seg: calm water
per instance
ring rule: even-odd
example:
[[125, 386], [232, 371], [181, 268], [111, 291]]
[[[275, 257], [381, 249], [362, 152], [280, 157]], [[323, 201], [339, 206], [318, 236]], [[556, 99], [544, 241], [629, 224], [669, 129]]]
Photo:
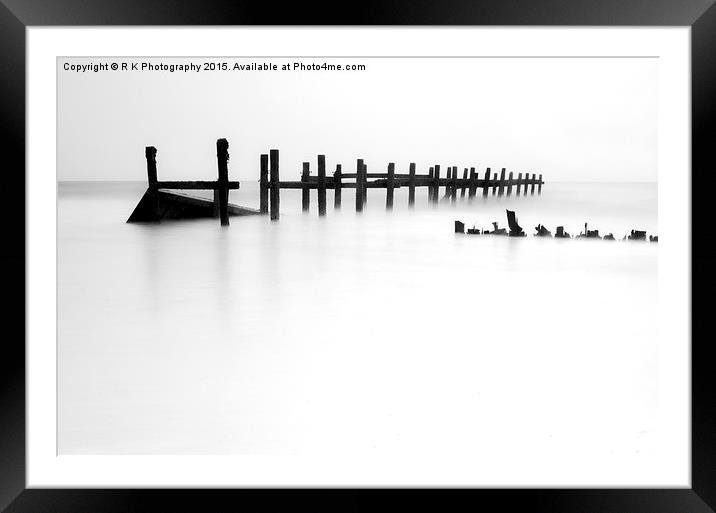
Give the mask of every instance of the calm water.
[[[59, 453], [266, 453], [459, 451], [470, 456], [538, 447], [548, 458], [572, 450], [635, 453], [646, 446], [655, 408], [656, 354], [652, 324], [656, 315], [657, 244], [579, 240], [455, 236], [453, 220], [488, 228], [494, 219], [506, 226], [505, 208], [513, 209], [528, 234], [539, 223], [579, 233], [584, 223], [620, 238], [632, 228], [658, 233], [656, 184], [546, 184], [541, 196], [478, 199], [429, 207], [424, 192], [418, 192], [415, 210], [407, 210], [407, 189], [397, 189], [393, 213], [384, 211], [385, 192], [370, 189], [366, 212], [355, 215], [353, 191], [343, 191], [343, 210], [334, 212], [332, 193], [328, 192], [328, 216], [317, 218], [315, 191], [310, 214], [300, 212], [300, 191], [283, 191], [281, 221], [272, 223], [267, 217], [231, 217], [231, 227], [221, 228], [217, 219], [145, 225], [124, 224], [145, 188], [143, 183], [62, 183], [58, 196]], [[257, 206], [257, 184], [245, 182], [229, 201], [248, 206]], [[509, 448], [499, 441], [513, 434]]]

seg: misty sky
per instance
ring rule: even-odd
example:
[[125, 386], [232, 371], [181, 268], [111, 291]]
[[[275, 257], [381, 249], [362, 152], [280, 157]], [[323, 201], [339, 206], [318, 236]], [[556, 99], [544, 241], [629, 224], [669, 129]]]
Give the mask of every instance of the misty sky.
[[[281, 151], [281, 179], [298, 179], [302, 161], [310, 161], [315, 174], [316, 154], [325, 153], [329, 174], [341, 163], [345, 172], [354, 171], [356, 158], [364, 158], [371, 171], [384, 170], [389, 162], [395, 162], [397, 172], [406, 172], [409, 162], [417, 162], [418, 173], [425, 173], [429, 165], [476, 167], [481, 177], [487, 167], [515, 172], [543, 173], [546, 181], [657, 181], [657, 59], [641, 58], [412, 58], [306, 59], [302, 61], [366, 65], [366, 71], [244, 71], [158, 72], [154, 71], [79, 73], [63, 70], [63, 63], [129, 62], [133, 59], [58, 59], [58, 115], [57, 180], [146, 180], [144, 146], [158, 147], [158, 171], [160, 179], [212, 179], [216, 178], [215, 139], [228, 138], [230, 145], [230, 179], [258, 180], [259, 155], [274, 147]], [[280, 65], [298, 58], [242, 59], [222, 58], [227, 63], [273, 62]], [[201, 63], [208, 59], [153, 58], [134, 62]]]

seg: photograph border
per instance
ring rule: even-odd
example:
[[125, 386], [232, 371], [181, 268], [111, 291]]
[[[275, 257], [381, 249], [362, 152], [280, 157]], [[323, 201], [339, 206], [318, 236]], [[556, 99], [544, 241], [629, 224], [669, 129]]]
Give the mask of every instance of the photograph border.
[[[486, 1], [454, 0], [431, 3], [424, 1], [365, 2], [360, 4], [298, 3], [288, 6], [242, 2], [187, 0], [143, 2], [123, 2], [68, 0], [0, 0], [0, 53], [4, 78], [0, 83], [0, 146], [7, 161], [3, 176], [7, 239], [1, 259], [5, 265], [6, 305], [2, 310], [4, 325], [10, 328], [5, 338], [0, 383], [0, 511], [102, 511], [207, 510], [221, 502], [246, 507], [278, 507], [352, 510], [373, 508], [391, 503], [405, 507], [434, 508], [456, 503], [533, 511], [706, 512], [716, 509], [716, 402], [713, 398], [716, 381], [709, 356], [710, 341], [699, 328], [707, 322], [707, 293], [716, 291], [716, 281], [711, 266], [715, 255], [709, 246], [705, 195], [712, 191], [716, 163], [712, 147], [716, 137], [716, 8], [713, 0], [626, 2], [611, 0], [596, 5], [585, 0]], [[25, 334], [26, 267], [25, 224], [26, 193], [25, 170], [26, 26], [211, 25], [248, 25], [343, 25], [678, 26], [691, 26], [692, 158], [692, 285], [692, 489], [576, 489], [374, 490], [363, 489], [335, 490], [134, 490], [26, 489]]]

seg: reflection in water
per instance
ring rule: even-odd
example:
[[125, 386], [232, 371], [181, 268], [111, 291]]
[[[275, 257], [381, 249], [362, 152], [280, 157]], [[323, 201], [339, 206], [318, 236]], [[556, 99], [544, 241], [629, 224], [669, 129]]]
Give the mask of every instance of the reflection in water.
[[[355, 215], [352, 191], [344, 191], [342, 211], [333, 211], [329, 192], [327, 217], [318, 219], [314, 195], [310, 214], [301, 213], [300, 190], [281, 193], [282, 218], [277, 224], [266, 217], [233, 218], [227, 229], [213, 219], [144, 226], [124, 223], [142, 192], [142, 184], [61, 184], [59, 191], [59, 449], [61, 453], [232, 453], [457, 451], [474, 456], [506, 448], [491, 442], [512, 431], [521, 443], [542, 447], [549, 440], [568, 440], [567, 446], [594, 447], [594, 433], [642, 431], [650, 426], [655, 368], [654, 321], [656, 305], [657, 244], [532, 238], [537, 223], [578, 234], [584, 223], [619, 238], [633, 228], [658, 234], [655, 184], [546, 184], [542, 196], [479, 198], [429, 207], [424, 190], [417, 193], [415, 210], [407, 209], [407, 189], [396, 190], [394, 211], [385, 212], [385, 191], [372, 191], [365, 212]], [[505, 208], [515, 210], [528, 238], [455, 236], [453, 220], [488, 228], [493, 220], [505, 226]], [[247, 182], [231, 196], [233, 202], [256, 207], [256, 184]], [[633, 449], [633, 440], [611, 439], [609, 450]]]

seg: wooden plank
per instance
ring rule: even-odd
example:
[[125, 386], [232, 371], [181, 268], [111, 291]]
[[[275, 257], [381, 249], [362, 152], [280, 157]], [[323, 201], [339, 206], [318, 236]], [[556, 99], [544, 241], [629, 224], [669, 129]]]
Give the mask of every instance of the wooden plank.
[[326, 212], [326, 188], [325, 155], [318, 155], [318, 210], [319, 216], [325, 216]]
[[341, 207], [342, 193], [342, 177], [341, 173], [342, 169], [342, 165], [337, 163], [333, 178], [334, 184], [334, 208], [338, 209]]
[[540, 174], [539, 176], [538, 189], [538, 194], [541, 194], [541, 191], [543, 183], [544, 183], [542, 177], [544, 175]]
[[465, 197], [467, 183], [468, 177], [468, 168], [464, 168], [462, 180], [461, 190], [460, 197], [463, 198]]
[[270, 180], [271, 184], [270, 197], [270, 220], [279, 220], [280, 201], [279, 156], [279, 150], [275, 149], [270, 149]]
[[504, 195], [504, 190], [505, 178], [506, 168], [502, 168], [501, 171], [499, 182], [498, 193], [499, 197]]
[[510, 172], [509, 175], [507, 189], [507, 196], [511, 196], [512, 192], [513, 180], [513, 172]]
[[197, 190], [209, 190], [226, 188], [232, 190], [240, 188], [240, 182], [236, 181], [229, 181], [224, 184], [220, 184], [216, 181], [159, 181], [156, 183], [157, 189]]
[[388, 176], [386, 184], [386, 210], [392, 210], [393, 206], [394, 196], [394, 184], [395, 180], [394, 176], [395, 168], [395, 163], [388, 163]]
[[269, 191], [268, 172], [268, 154], [261, 154], [260, 159], [260, 206], [259, 211], [263, 214], [268, 214]]
[[362, 212], [364, 203], [363, 198], [363, 189], [361, 185], [363, 164], [363, 159], [357, 159], [357, 163], [356, 182], [355, 186], [356, 192], [355, 199], [356, 197], [356, 212]]
[[535, 191], [535, 186], [536, 176], [533, 172], [531, 182], [531, 187], [530, 194], [533, 195]]
[[[303, 162], [301, 181], [303, 185], [302, 188], [302, 211], [307, 212], [310, 210], [310, 189], [308, 185], [309, 180], [310, 176], [310, 162]], [[279, 188], [286, 188], [282, 183]]]
[[415, 176], [416, 168], [416, 163], [409, 163], [409, 180], [408, 184], [409, 188], [408, 195], [408, 206], [414, 206], [415, 201], [415, 197], [416, 175]]
[[222, 226], [229, 226], [228, 203], [228, 161], [229, 157], [228, 150], [228, 141], [225, 139], [218, 139], [216, 143], [217, 150], [218, 184], [220, 187], [218, 191], [219, 195], [219, 209], [220, 221]]
[[489, 189], [490, 181], [491, 168], [488, 167], [486, 171], [484, 183], [483, 188], [483, 197], [487, 197]]

